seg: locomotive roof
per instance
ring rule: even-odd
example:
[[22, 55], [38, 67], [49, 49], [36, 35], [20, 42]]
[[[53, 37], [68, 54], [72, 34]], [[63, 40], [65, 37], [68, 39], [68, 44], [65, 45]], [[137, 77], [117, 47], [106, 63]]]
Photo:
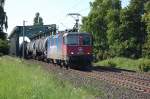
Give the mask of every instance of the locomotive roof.
[[68, 34], [88, 34], [90, 33], [84, 32], [68, 32]]
[[60, 35], [65, 36], [69, 35], [70, 34], [89, 34], [91, 33], [83, 32], [67, 32], [63, 33], [59, 33], [55, 35], [51, 35], [48, 37], [52, 38], [50, 37], [54, 38], [58, 38]]
[[69, 34], [90, 34], [86, 32], [68, 32], [63, 35], [66, 36]]

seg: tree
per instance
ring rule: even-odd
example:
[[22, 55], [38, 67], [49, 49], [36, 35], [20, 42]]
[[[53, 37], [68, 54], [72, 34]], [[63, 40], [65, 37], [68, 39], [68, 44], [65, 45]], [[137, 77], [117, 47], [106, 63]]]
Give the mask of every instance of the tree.
[[3, 33], [3, 27], [5, 27], [6, 31], [8, 27], [7, 22], [7, 16], [5, 11], [4, 13], [4, 7], [3, 9], [5, 0], [0, 0], [0, 33]]
[[[106, 56], [107, 58], [107, 55], [105, 55], [110, 53], [106, 53], [109, 51], [109, 44], [112, 44], [114, 37], [113, 38], [106, 35], [111, 35], [112, 32], [116, 32], [117, 31], [112, 31], [115, 30], [118, 28], [119, 21], [115, 22], [117, 18], [118, 21], [119, 19], [119, 10], [121, 9], [121, 5], [120, 0], [96, 0], [92, 3], [90, 3], [91, 9], [91, 10], [88, 16], [83, 18], [82, 22], [83, 24], [81, 28], [82, 31], [91, 32], [93, 34], [94, 40], [94, 51], [97, 57], [100, 58], [104, 58]], [[115, 33], [117, 34], [119, 32]]]
[[109, 52], [111, 55], [112, 56], [119, 56], [121, 52], [119, 43], [120, 39], [120, 35], [119, 35], [120, 33], [119, 28], [118, 28], [120, 24], [120, 16], [121, 4], [120, 0], [113, 0], [111, 1], [112, 3], [112, 9], [108, 10], [107, 13], [106, 20], [107, 18], [107, 28], [108, 28], [106, 32], [107, 34], [108, 43], [109, 47]]
[[146, 36], [145, 39], [146, 37], [145, 42], [143, 48], [143, 56], [146, 57], [150, 58], [150, 1], [149, 1], [145, 3], [145, 12], [142, 18], [142, 20], [146, 25]]
[[37, 12], [35, 17], [34, 20], [34, 25], [43, 25], [43, 20], [41, 16], [40, 18], [40, 13]]
[[[90, 32], [93, 34], [94, 40], [94, 50], [96, 55], [99, 56], [103, 56], [101, 57], [108, 56], [120, 56], [134, 58], [138, 58], [142, 56], [142, 53], [146, 55], [146, 54], [150, 54], [150, 26], [149, 20], [150, 16], [149, 14], [150, 10], [150, 4], [147, 2], [150, 2], [149, 0], [130, 0], [130, 4], [125, 8], [121, 8], [121, 1], [119, 0], [95, 0], [94, 2], [90, 3], [91, 7], [91, 10], [88, 16], [83, 18], [82, 22], [83, 24], [81, 28], [82, 31]], [[145, 5], [145, 10], [144, 7], [144, 3]]]
[[0, 0], [0, 56], [3, 54], [8, 54], [9, 46], [8, 45], [8, 41], [6, 39], [6, 35], [7, 37], [6, 33], [3, 32], [4, 27], [7, 31], [8, 26], [7, 23], [7, 16], [5, 11], [4, 10], [4, 4], [5, 0]]
[[134, 58], [141, 57], [142, 53], [142, 47], [144, 40], [145, 34], [144, 25], [141, 21], [142, 15], [144, 12], [143, 13], [144, 6], [143, 6], [146, 1], [144, 0], [131, 0], [131, 1], [128, 7], [121, 10], [120, 21], [121, 22], [120, 29], [120, 33], [121, 37], [120, 39], [120, 43], [123, 47], [122, 51], [123, 56], [130, 57]]
[[0, 39], [0, 56], [3, 55], [4, 55], [8, 54], [9, 50], [9, 47], [8, 42], [9, 41]]

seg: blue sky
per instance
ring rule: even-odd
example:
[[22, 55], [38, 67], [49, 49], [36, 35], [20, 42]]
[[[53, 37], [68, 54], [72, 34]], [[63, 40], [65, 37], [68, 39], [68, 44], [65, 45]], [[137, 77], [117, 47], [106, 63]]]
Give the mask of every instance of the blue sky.
[[[43, 17], [44, 23], [45, 24], [55, 24], [59, 25], [60, 30], [67, 28], [65, 27], [70, 28], [74, 25], [74, 21], [71, 17], [67, 16], [67, 13], [76, 12], [80, 13], [83, 16], [87, 16], [90, 10], [89, 2], [94, 0], [6, 0], [5, 5], [5, 10], [7, 13], [8, 19], [8, 23], [9, 27], [7, 32], [10, 33], [15, 26], [21, 25], [23, 24], [23, 20], [27, 20], [26, 25], [32, 25], [33, 23], [33, 18], [35, 17], [35, 13], [38, 12], [40, 12], [42, 19]], [[129, 0], [122, 0], [123, 7], [127, 5], [129, 2]]]

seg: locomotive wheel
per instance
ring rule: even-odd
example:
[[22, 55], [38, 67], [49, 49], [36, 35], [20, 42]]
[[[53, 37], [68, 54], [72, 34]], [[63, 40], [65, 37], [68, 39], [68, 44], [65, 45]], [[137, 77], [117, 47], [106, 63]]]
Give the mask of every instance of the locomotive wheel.
[[37, 56], [35, 56], [35, 60], [37, 60]]
[[69, 61], [65, 61], [65, 66], [67, 70], [71, 67], [69, 66], [69, 64], [70, 66]]
[[60, 60], [56, 60], [57, 65], [61, 65], [61, 61]]
[[65, 61], [61, 61], [61, 66], [64, 67], [65, 67]]
[[50, 59], [46, 59], [46, 61], [49, 65], [50, 63]]
[[63, 63], [60, 59], [59, 61], [59, 65], [62, 69], [63, 67]]
[[49, 61], [53, 64], [54, 64], [54, 60], [52, 59]]

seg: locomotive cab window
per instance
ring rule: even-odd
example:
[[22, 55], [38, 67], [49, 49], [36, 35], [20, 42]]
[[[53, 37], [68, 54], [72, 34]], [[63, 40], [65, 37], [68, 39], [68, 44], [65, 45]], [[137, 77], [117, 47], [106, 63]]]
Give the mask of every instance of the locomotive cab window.
[[85, 45], [91, 45], [91, 37], [88, 35], [82, 35], [82, 44]]
[[64, 38], [64, 43], [67, 45], [79, 45], [79, 40], [78, 35], [71, 35], [73, 34], [66, 36]]

